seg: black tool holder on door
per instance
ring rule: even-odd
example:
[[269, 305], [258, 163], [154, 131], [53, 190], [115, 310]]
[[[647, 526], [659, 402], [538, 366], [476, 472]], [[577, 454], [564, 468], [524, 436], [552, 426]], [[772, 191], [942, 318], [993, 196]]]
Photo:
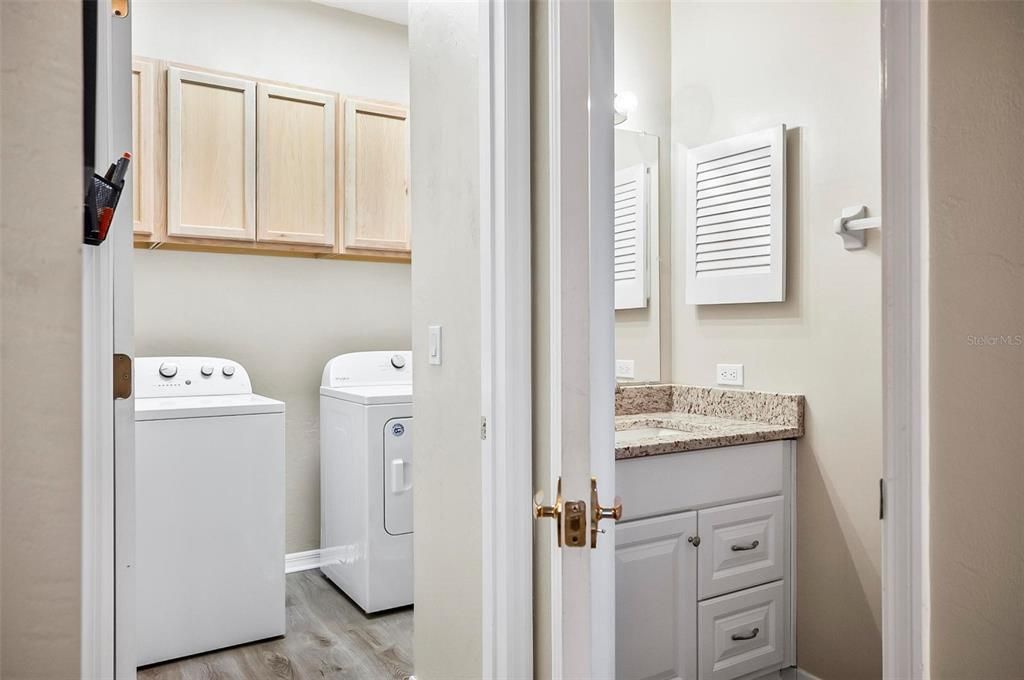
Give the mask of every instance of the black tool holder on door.
[[83, 240], [86, 244], [99, 245], [105, 240], [125, 183], [125, 177], [131, 154], [125, 153], [117, 163], [111, 165], [104, 177], [94, 174], [86, 199], [85, 223]]
[[98, 245], [105, 240], [124, 186], [130, 155], [126, 153], [116, 163], [112, 164], [104, 176], [95, 174], [94, 167], [96, 130], [97, 38], [98, 3], [94, 0], [82, 0], [83, 90], [83, 156], [85, 160], [83, 169], [84, 213], [83, 240], [85, 244]]

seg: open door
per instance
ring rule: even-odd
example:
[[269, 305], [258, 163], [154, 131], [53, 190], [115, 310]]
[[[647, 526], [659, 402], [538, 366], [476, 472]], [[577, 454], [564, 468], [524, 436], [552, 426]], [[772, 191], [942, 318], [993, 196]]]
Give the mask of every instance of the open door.
[[535, 543], [535, 648], [537, 677], [613, 678], [615, 665], [614, 521], [622, 509], [614, 499], [614, 452], [613, 155], [613, 3], [552, 0], [535, 6], [533, 20], [533, 102], [534, 344], [535, 485], [541, 490], [536, 500], [537, 527]]

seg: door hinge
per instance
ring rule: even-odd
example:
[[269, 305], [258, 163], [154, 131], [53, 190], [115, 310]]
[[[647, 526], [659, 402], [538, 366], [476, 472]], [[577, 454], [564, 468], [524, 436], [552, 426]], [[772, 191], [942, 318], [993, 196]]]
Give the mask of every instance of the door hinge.
[[481, 440], [487, 440], [487, 420], [485, 416], [482, 416], [481, 419], [480, 436]]
[[886, 500], [886, 490], [884, 478], [880, 478], [879, 483], [879, 520], [885, 520]]
[[132, 359], [129, 355], [116, 353], [113, 356], [113, 399], [127, 399], [132, 395], [133, 378]]

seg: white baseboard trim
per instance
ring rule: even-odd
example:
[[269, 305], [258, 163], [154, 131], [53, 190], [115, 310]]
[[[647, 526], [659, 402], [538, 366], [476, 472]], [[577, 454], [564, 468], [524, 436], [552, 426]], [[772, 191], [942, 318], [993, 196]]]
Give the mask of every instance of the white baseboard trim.
[[821, 679], [802, 669], [795, 667], [791, 667], [782, 670], [781, 673], [782, 680], [821, 680]]
[[285, 557], [285, 572], [286, 574], [319, 568], [321, 565], [321, 557], [319, 548], [305, 551], [287, 554]]

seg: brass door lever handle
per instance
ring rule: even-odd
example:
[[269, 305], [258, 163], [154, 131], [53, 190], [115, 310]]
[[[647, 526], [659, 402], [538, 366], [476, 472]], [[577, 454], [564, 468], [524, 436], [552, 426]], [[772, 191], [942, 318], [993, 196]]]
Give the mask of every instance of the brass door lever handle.
[[592, 476], [591, 485], [591, 506], [592, 510], [591, 525], [591, 548], [597, 548], [597, 533], [603, 533], [598, 526], [600, 521], [606, 519], [610, 519], [617, 522], [622, 518], [623, 508], [621, 498], [617, 496], [614, 498], [613, 505], [609, 507], [601, 506], [598, 498], [597, 479]]
[[554, 518], [557, 529], [557, 546], [562, 547], [562, 525], [563, 503], [561, 491], [561, 479], [559, 478], [557, 485], [556, 497], [553, 505], [543, 505], [543, 492], [538, 490], [534, 497], [534, 517], [538, 519], [541, 518]]

